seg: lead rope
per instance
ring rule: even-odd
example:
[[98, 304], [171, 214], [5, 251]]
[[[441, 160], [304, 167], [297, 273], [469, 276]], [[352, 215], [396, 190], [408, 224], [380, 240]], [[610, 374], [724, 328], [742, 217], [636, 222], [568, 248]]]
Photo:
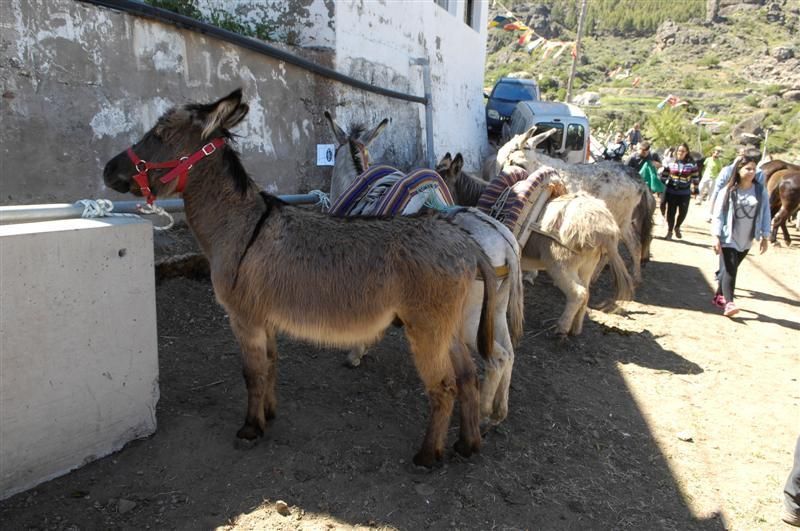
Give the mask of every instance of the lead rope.
[[[84, 209], [81, 215], [82, 218], [115, 217], [141, 217], [137, 214], [127, 213], [113, 213], [114, 206], [112, 201], [105, 199], [98, 199], [94, 200], [84, 199], [76, 202], [76, 206], [82, 206]], [[160, 226], [153, 225], [154, 230], [159, 231], [164, 231], [174, 227], [174, 218], [165, 210], [161, 207], [154, 205], [143, 205], [138, 207], [139, 213], [143, 215], [157, 215], [166, 217], [169, 221], [166, 225]]]

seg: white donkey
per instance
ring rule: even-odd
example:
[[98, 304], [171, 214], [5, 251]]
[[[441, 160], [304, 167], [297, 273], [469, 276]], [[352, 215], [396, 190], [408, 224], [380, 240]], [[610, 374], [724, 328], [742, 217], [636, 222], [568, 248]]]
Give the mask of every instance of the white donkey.
[[534, 137], [535, 126], [525, 133], [517, 135], [500, 148], [497, 155], [495, 170], [495, 175], [507, 164], [520, 166], [531, 172], [542, 166], [550, 166], [557, 170], [562, 181], [571, 193], [582, 191], [603, 201], [619, 226], [621, 237], [632, 259], [633, 281], [638, 284], [642, 281], [641, 265], [649, 261], [649, 250], [652, 237], [652, 214], [654, 207], [652, 195], [639, 177], [630, 173], [631, 169], [617, 162], [605, 161], [592, 164], [569, 164], [560, 159], [549, 157], [536, 149], [537, 145], [555, 132], [555, 128]]
[[[609, 306], [616, 300], [630, 300], [633, 290], [632, 281], [618, 252], [619, 230], [613, 217], [602, 201], [583, 192], [565, 195], [563, 184], [554, 180], [550, 184], [550, 199], [545, 205], [539, 223], [539, 230], [531, 232], [523, 248], [521, 259], [522, 270], [527, 272], [546, 271], [566, 298], [565, 307], [556, 325], [556, 332], [563, 337], [580, 334], [589, 300], [591, 277], [603, 255], [608, 258], [616, 284], [616, 292], [613, 299], [606, 302], [603, 306]], [[459, 152], [453, 159], [449, 153], [437, 164], [437, 169], [460, 205], [476, 205], [489, 183], [463, 172], [463, 158]], [[557, 241], [544, 235], [551, 234], [557, 236]]]
[[[483, 423], [496, 424], [504, 420], [508, 412], [508, 397], [514, 358], [514, 344], [522, 335], [524, 304], [524, 296], [520, 264], [520, 248], [512, 233], [498, 221], [474, 209], [455, 209], [448, 217], [476, 241], [488, 257], [497, 274], [499, 281], [494, 317], [495, 340], [494, 345], [496, 363], [487, 363], [481, 390], [481, 415]], [[388, 119], [383, 119], [373, 130], [365, 131], [363, 127], [351, 127], [350, 135], [337, 124], [327, 110], [324, 115], [328, 120], [338, 143], [330, 192], [331, 202], [335, 202], [355, 179], [367, 169], [369, 164], [368, 147], [388, 124]], [[483, 280], [477, 279], [472, 285], [465, 310], [464, 341], [471, 346], [474, 342], [474, 331], [478, 325], [482, 304]], [[346, 358], [351, 366], [358, 366], [368, 345], [356, 345]]]

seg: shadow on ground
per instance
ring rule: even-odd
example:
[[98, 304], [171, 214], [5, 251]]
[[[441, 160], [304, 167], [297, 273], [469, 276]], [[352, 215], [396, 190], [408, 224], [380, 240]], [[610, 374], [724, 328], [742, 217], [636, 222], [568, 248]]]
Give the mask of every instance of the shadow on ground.
[[[166, 282], [157, 289], [161, 398], [158, 408], [158, 432], [150, 438], [132, 443], [120, 452], [0, 503], [0, 516], [8, 528], [107, 528], [203, 529], [235, 523], [262, 529], [333, 525], [386, 526], [401, 529], [523, 529], [723, 529], [720, 519], [698, 520], [691, 512], [618, 369], [618, 362], [684, 375], [700, 374], [702, 368], [659, 346], [651, 333], [630, 334], [587, 319], [584, 335], [561, 344], [546, 332], [549, 321], [560, 313], [564, 297], [546, 280], [526, 290], [527, 333], [517, 351], [509, 418], [486, 436], [481, 454], [466, 461], [449, 452], [441, 466], [431, 471], [417, 470], [408, 463], [423, 435], [428, 405], [399, 330], [392, 329], [356, 371], [343, 367], [344, 352], [314, 348], [288, 340], [280, 341], [279, 412], [266, 437], [251, 449], [235, 448], [234, 435], [244, 417], [245, 393], [238, 348], [208, 282], [179, 279]], [[648, 274], [673, 280], [656, 283], [663, 288], [641, 290], [645, 303], [707, 309], [708, 288], [693, 269], [655, 262]], [[702, 294], [672, 297], [672, 283], [697, 282]], [[278, 499], [288, 502], [292, 514], [279, 517], [273, 506]], [[451, 445], [456, 439], [455, 425], [448, 436]]]

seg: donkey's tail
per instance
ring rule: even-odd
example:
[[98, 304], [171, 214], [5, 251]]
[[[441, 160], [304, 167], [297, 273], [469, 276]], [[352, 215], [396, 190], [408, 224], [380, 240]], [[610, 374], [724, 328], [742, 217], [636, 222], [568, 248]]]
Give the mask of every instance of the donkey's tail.
[[478, 261], [478, 268], [483, 279], [484, 293], [479, 324], [476, 341], [479, 352], [484, 360], [489, 360], [493, 357], [494, 335], [494, 316], [496, 301], [497, 282], [495, 272], [488, 258], [482, 250], [478, 249], [477, 255]]
[[616, 290], [615, 299], [608, 301], [601, 306], [605, 307], [611, 307], [614, 301], [629, 300], [633, 299], [634, 289], [634, 283], [619, 252], [619, 240], [618, 233], [616, 230], [613, 234], [603, 235], [600, 240], [601, 245], [609, 260], [609, 264], [616, 284]]
[[508, 277], [504, 282], [510, 282], [510, 290], [507, 314], [512, 343], [515, 347], [523, 335], [524, 321], [524, 290], [520, 259], [519, 253], [513, 252], [509, 252], [506, 258], [509, 268], [509, 273]]

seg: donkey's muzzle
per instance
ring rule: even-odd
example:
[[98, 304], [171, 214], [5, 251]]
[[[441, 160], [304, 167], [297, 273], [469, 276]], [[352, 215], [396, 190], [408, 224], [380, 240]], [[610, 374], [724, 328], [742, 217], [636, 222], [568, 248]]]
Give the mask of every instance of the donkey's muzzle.
[[117, 156], [106, 164], [103, 171], [103, 179], [106, 186], [120, 193], [126, 193], [130, 191], [131, 187], [130, 179], [121, 176], [118, 166], [117, 160], [120, 156]]

